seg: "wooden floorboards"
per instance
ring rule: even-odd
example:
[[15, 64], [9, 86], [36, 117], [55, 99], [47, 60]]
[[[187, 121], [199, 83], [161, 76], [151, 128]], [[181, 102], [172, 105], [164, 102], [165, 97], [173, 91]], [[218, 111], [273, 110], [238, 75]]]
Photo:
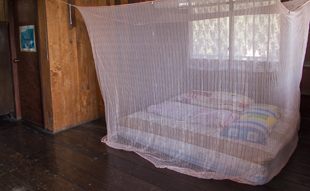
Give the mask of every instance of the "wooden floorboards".
[[249, 190], [265, 191], [266, 190], [294, 190], [303, 191], [310, 190], [310, 119], [303, 119], [300, 132], [300, 140], [297, 149], [287, 165], [278, 176], [277, 176], [269, 183], [263, 186], [251, 186], [237, 183], [227, 180], [223, 181], [211, 180], [204, 180], [184, 175], [165, 169], [157, 169], [152, 164], [133, 153], [112, 149], [108, 147], [100, 142], [101, 137], [106, 134], [104, 123], [98, 121], [75, 128], [58, 134], [54, 136], [42, 133], [16, 122], [0, 121], [0, 191], [11, 191], [44, 190], [67, 191], [71, 190], [84, 191], [100, 190], [127, 191], [166, 190], [170, 191], [177, 190], [191, 191], [200, 190], [214, 191], [234, 190], [238, 191]]

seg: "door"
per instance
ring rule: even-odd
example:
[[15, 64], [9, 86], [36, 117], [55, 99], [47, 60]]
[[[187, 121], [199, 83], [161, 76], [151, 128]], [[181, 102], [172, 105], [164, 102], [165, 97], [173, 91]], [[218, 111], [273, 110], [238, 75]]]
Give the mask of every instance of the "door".
[[10, 53], [9, 40], [9, 36], [8, 32], [9, 30], [8, 25], [9, 27], [8, 23], [4, 22], [0, 22], [0, 115], [5, 115], [10, 113], [14, 111], [13, 87], [12, 79], [12, 69], [10, 61]]
[[30, 26], [34, 26], [34, 39], [37, 39], [37, 7], [36, 0], [15, 0], [9, 2], [13, 3], [11, 6], [13, 10], [14, 16], [15, 33], [16, 45], [16, 52], [17, 58], [13, 59], [17, 63], [19, 84], [20, 102], [21, 110], [21, 114], [23, 121], [28, 122], [33, 125], [43, 127], [43, 113], [42, 104], [41, 87], [40, 74], [38, 46], [38, 41], [34, 40], [34, 47], [36, 47], [36, 51], [31, 50], [25, 51], [26, 50], [21, 51], [20, 35], [20, 31], [21, 27]]

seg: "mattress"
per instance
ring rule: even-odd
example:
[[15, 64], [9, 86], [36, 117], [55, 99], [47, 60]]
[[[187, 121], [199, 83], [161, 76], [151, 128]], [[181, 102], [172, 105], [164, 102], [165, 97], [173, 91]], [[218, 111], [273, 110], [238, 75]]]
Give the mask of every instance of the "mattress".
[[241, 114], [240, 110], [226, 110], [229, 108], [218, 108], [197, 106], [196, 104], [175, 102], [175, 98], [161, 103], [150, 106], [145, 110], [136, 112], [121, 118], [118, 125], [117, 134], [112, 136], [114, 140], [110, 146], [120, 149], [132, 150], [151, 162], [156, 166], [160, 168], [168, 168], [186, 174], [202, 178], [206, 178], [223, 179], [228, 178], [240, 182], [254, 184], [263, 184], [269, 181], [286, 163], [296, 146], [297, 142], [297, 136], [296, 127], [291, 127], [287, 124], [292, 124], [292, 120], [297, 120], [296, 117], [281, 115], [272, 129], [268, 133], [267, 140], [263, 144], [237, 139], [233, 139], [221, 135], [222, 131], [240, 118]]

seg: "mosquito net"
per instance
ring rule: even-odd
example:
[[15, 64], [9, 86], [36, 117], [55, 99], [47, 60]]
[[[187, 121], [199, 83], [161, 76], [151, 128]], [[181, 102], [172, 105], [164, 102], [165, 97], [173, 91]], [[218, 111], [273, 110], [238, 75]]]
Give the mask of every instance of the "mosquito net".
[[299, 122], [300, 83], [308, 35], [310, 12], [310, 2], [303, 0], [295, 0], [283, 4], [278, 0], [164, 0], [158, 1], [107, 7], [77, 7], [85, 20], [91, 42], [100, 87], [104, 99], [108, 134], [102, 140], [111, 147], [135, 152], [152, 163], [157, 167], [170, 169], [196, 177], [211, 179], [228, 179], [254, 185], [266, 183], [282, 169], [296, 147]]

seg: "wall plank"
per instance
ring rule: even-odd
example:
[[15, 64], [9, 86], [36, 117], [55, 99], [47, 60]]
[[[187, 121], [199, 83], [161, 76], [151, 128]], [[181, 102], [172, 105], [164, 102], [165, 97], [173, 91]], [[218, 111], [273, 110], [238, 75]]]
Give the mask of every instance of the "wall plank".
[[51, 80], [52, 103], [53, 111], [53, 131], [67, 127], [78, 123], [80, 104], [80, 92], [78, 92], [79, 81], [78, 74], [79, 74], [78, 67], [77, 53], [76, 36], [76, 28], [70, 29], [68, 23], [68, 19], [67, 7], [62, 3], [56, 2], [52, 0], [48, 0], [46, 4], [47, 24], [48, 28], [49, 60], [50, 64]]
[[[76, 20], [77, 44], [79, 67], [79, 71], [83, 72], [88, 75], [83, 75], [84, 79], [81, 80], [82, 84], [79, 86], [81, 90], [86, 93], [81, 96], [81, 103], [83, 103], [83, 107], [80, 114], [84, 116], [92, 117], [90, 115], [89, 107], [84, 107], [87, 105], [92, 105], [91, 109], [92, 108], [98, 108], [98, 114], [100, 115], [104, 113], [104, 107], [99, 87], [97, 80], [93, 57], [91, 49], [91, 46], [86, 27], [82, 17], [78, 11], [75, 12]], [[76, 4], [84, 6], [90, 6], [107, 5], [112, 2], [112, 0], [108, 1], [96, 0], [89, 1], [85, 0], [75, 0]]]
[[[76, 27], [70, 28], [68, 21], [68, 9], [66, 5], [60, 2], [52, 0], [45, 0], [48, 53], [48, 65], [50, 78], [51, 100], [51, 112], [52, 120], [51, 125], [46, 127], [51, 131], [55, 132], [101, 117], [103, 112], [101, 97], [95, 71], [94, 63], [90, 44], [85, 26], [81, 16], [77, 11], [75, 11], [76, 19]], [[107, 5], [106, 1], [98, 0], [75, 0], [76, 5]]]
[[40, 69], [41, 76], [42, 92], [43, 109], [44, 119], [44, 128], [52, 130], [53, 126], [53, 110], [52, 106], [51, 87], [50, 71], [50, 67], [48, 59], [48, 51], [47, 22], [45, 4], [45, 0], [37, 0], [38, 14], [38, 34], [40, 49], [39, 53]]
[[0, 0], [0, 21], [8, 21], [8, 5], [7, 7], [8, 3], [7, 0]]

